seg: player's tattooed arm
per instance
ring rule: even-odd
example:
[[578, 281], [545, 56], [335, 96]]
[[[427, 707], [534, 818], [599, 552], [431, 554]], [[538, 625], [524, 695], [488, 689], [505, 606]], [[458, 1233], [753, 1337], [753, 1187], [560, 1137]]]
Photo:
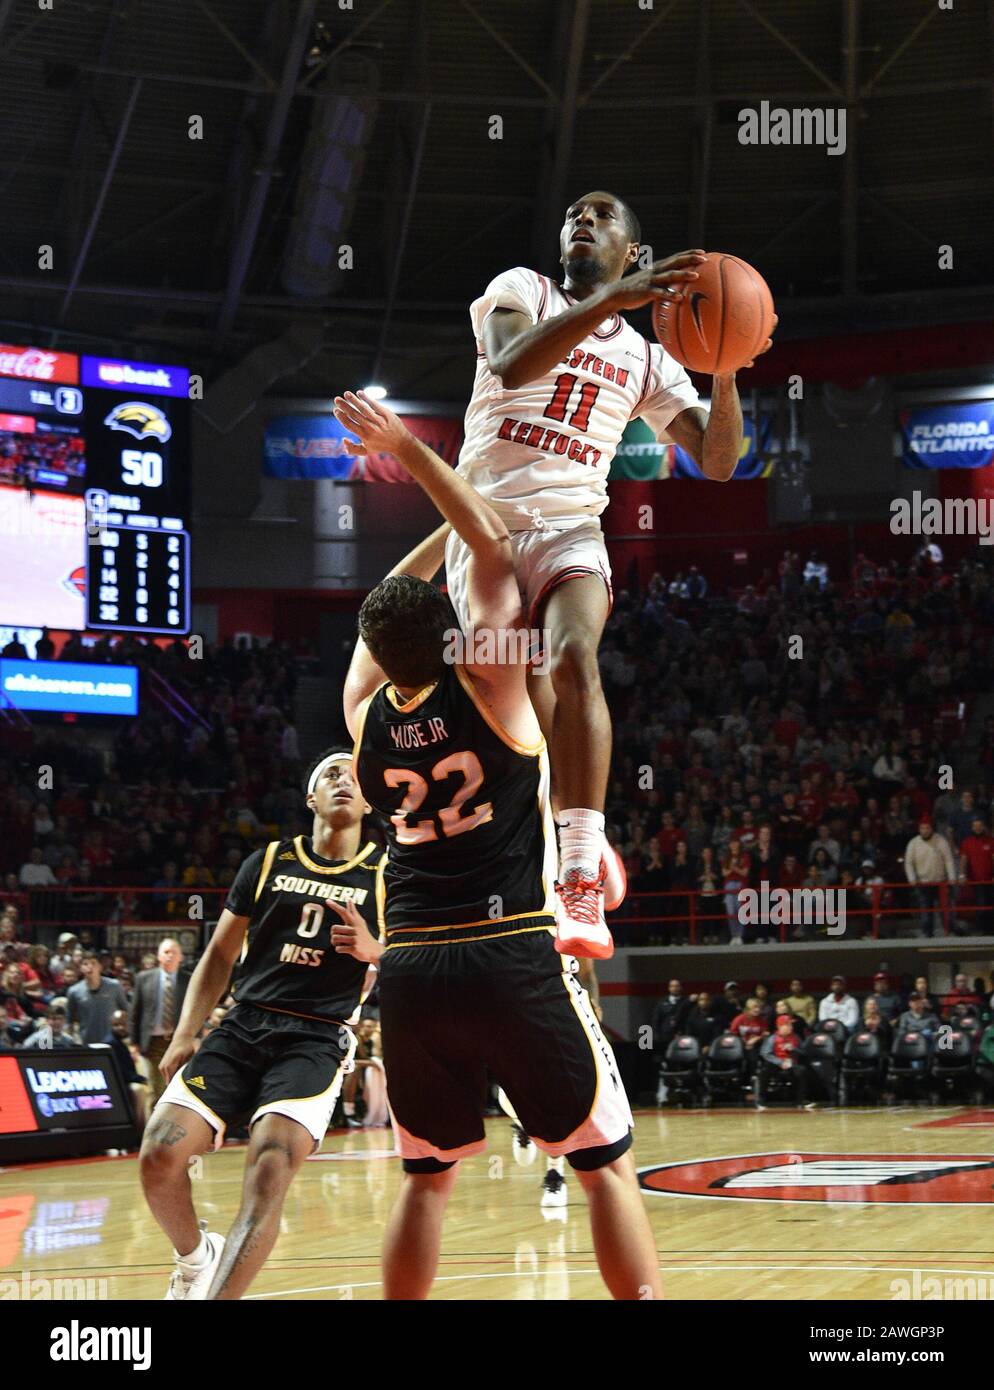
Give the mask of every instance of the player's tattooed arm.
[[741, 406], [733, 377], [715, 377], [710, 412], [698, 407], [690, 407], [679, 413], [667, 426], [668, 435], [692, 457], [706, 478], [715, 481], [726, 481], [732, 477], [741, 453], [743, 438], [743, 423]]

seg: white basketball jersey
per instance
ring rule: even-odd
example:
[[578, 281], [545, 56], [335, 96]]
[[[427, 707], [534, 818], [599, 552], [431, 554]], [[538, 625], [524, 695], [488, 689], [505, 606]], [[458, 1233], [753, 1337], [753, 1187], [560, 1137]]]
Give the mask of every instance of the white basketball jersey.
[[465, 418], [465, 438], [457, 470], [491, 503], [510, 529], [530, 529], [538, 519], [551, 521], [601, 513], [607, 505], [607, 478], [613, 457], [628, 421], [640, 416], [661, 440], [672, 418], [700, 402], [686, 371], [654, 343], [650, 343], [617, 313], [610, 315], [549, 372], [515, 390], [505, 389], [501, 379], [490, 371], [483, 348], [483, 323], [495, 308], [509, 308], [527, 315], [534, 324], [563, 313], [576, 301], [549, 279], [520, 266], [497, 276], [469, 309], [477, 344], [477, 369], [473, 392]]

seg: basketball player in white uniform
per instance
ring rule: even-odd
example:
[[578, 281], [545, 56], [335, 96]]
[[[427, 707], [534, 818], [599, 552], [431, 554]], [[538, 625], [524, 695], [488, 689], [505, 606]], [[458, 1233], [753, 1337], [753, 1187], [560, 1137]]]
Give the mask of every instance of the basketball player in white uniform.
[[[742, 415], [733, 373], [714, 377], [709, 415], [684, 369], [625, 322], [620, 312], [692, 292], [704, 251], [687, 251], [625, 275], [638, 259], [640, 228], [628, 205], [610, 193], [595, 191], [569, 207], [560, 236], [563, 285], [519, 266], [496, 277], [469, 309], [477, 345], [477, 369], [458, 470], [487, 500], [509, 529], [527, 626], [545, 633], [547, 674], [532, 673], [528, 686], [550, 750], [560, 847], [557, 947], [568, 954], [604, 958], [614, 951], [603, 910], [624, 896], [624, 871], [605, 840], [603, 810], [611, 751], [611, 721], [598, 676], [597, 650], [611, 602], [610, 566], [598, 518], [608, 503], [606, 482], [612, 459], [628, 420], [642, 417], [660, 439], [672, 440], [688, 451], [708, 480], [730, 479], [742, 447]], [[468, 548], [453, 531], [445, 549], [449, 592], [464, 632], [473, 625], [466, 583]]]

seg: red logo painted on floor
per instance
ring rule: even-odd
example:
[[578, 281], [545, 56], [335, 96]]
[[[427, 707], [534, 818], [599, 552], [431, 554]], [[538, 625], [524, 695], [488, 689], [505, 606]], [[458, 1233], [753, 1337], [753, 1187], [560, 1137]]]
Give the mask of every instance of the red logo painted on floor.
[[952, 1116], [919, 1123], [910, 1127], [918, 1129], [973, 1127], [994, 1127], [994, 1110], [986, 1109], [968, 1109], [960, 1112]]
[[639, 1169], [639, 1183], [648, 1194], [691, 1197], [767, 1201], [935, 1204], [994, 1204], [994, 1160], [968, 1155], [805, 1153], [787, 1151], [703, 1159]]

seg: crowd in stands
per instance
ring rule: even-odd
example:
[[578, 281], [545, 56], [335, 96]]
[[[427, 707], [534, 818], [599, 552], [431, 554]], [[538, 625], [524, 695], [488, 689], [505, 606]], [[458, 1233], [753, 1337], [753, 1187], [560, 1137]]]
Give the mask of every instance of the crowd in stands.
[[[165, 679], [185, 722], [164, 713], [146, 678], [140, 716], [120, 723], [109, 746], [94, 746], [75, 730], [7, 724], [0, 733], [5, 755], [0, 762], [0, 859], [3, 893], [14, 899], [31, 894], [22, 905], [26, 919], [101, 927], [114, 922], [169, 921], [187, 917], [191, 890], [207, 890], [208, 906], [218, 906], [246, 854], [269, 839], [310, 829], [299, 786], [301, 765], [292, 701], [300, 663], [283, 644], [226, 643], [193, 657], [181, 641], [160, 647], [131, 636], [86, 647], [74, 636], [62, 646], [58, 659], [133, 663]], [[39, 790], [39, 768], [51, 768], [50, 790]], [[72, 888], [71, 896], [47, 890]]]
[[[736, 595], [711, 591], [697, 569], [619, 591], [601, 649], [601, 672], [614, 720], [614, 752], [606, 812], [608, 834], [624, 856], [631, 892], [614, 929], [621, 944], [778, 941], [781, 930], [741, 922], [737, 896], [744, 887], [829, 888], [846, 894], [848, 936], [941, 931], [994, 935], [994, 836], [990, 833], [994, 779], [994, 720], [986, 721], [980, 747], [968, 763], [963, 734], [974, 696], [991, 688], [994, 671], [994, 582], [990, 554], [983, 550], [948, 572], [924, 550], [911, 564], [877, 565], [860, 555], [851, 575], [834, 581], [822, 561], [787, 552], [777, 575], [769, 571]], [[141, 715], [122, 722], [106, 747], [55, 725], [0, 724], [0, 896], [19, 902], [25, 921], [100, 929], [112, 922], [174, 921], [188, 916], [190, 893], [202, 889], [209, 917], [246, 854], [271, 838], [307, 830], [292, 700], [301, 661], [286, 644], [243, 640], [194, 649], [181, 640], [158, 645], [134, 636], [106, 637], [87, 647], [74, 635], [58, 651], [46, 632], [35, 648], [39, 657], [138, 664], [144, 671]], [[155, 698], [161, 680], [180, 718], [167, 714]], [[806, 923], [790, 923], [790, 935], [807, 933]]]
[[[122, 1081], [128, 1088], [139, 1134], [166, 1084], [159, 1068], [180, 1017], [189, 979], [182, 948], [174, 938], [164, 937], [132, 966], [126, 953], [94, 949], [90, 931], [60, 933], [55, 950], [19, 941], [17, 908], [9, 903], [0, 912], [0, 1048], [57, 1051], [78, 1046], [108, 1048], [114, 1052]], [[388, 1123], [380, 1030], [376, 1011], [371, 1009], [358, 1024], [355, 1067], [346, 1079], [342, 1100], [342, 1125], [380, 1127]], [[201, 1040], [220, 1023], [235, 1000], [230, 993], [209, 1016], [200, 1034]], [[362, 1120], [357, 1117], [357, 1102], [362, 1108]]]
[[[744, 994], [737, 981], [728, 980], [721, 995], [702, 990], [686, 995], [681, 981], [674, 977], [655, 1006], [650, 1038], [660, 1075], [657, 1103], [668, 1099], [668, 1081], [681, 1078], [680, 1054], [690, 1052], [696, 1060], [717, 1056], [735, 1040], [741, 1085], [760, 1101], [760, 1070], [795, 1071], [803, 1101], [811, 1055], [804, 1042], [817, 1043], [817, 1063], [830, 1063], [831, 1078], [836, 1082], [849, 1044], [863, 1054], [871, 1053], [877, 1064], [876, 1086], [889, 1097], [887, 1060], [908, 1050], [919, 1064], [921, 1081], [928, 1080], [930, 1058], [940, 1056], [952, 1039], [962, 1046], [963, 1076], [983, 1094], [994, 1097], [994, 974], [987, 980], [956, 974], [951, 988], [941, 996], [930, 990], [927, 976], [896, 981], [882, 968], [861, 999], [851, 992], [843, 975], [833, 976], [828, 992], [818, 1000], [796, 977], [776, 1000], [762, 981]], [[914, 1065], [909, 1065], [910, 1076], [918, 1078]], [[916, 1046], [905, 1047], [910, 1034]], [[829, 1086], [829, 1099], [838, 1099]]]
[[615, 928], [628, 944], [686, 941], [693, 916], [695, 940], [706, 943], [780, 940], [780, 932], [739, 921], [738, 893], [748, 887], [829, 888], [844, 892], [851, 935], [888, 934], [898, 921], [927, 936], [944, 929], [994, 936], [994, 838], [991, 834], [994, 773], [994, 719], [984, 722], [980, 749], [969, 762], [963, 734], [974, 698], [991, 689], [994, 675], [994, 574], [986, 551], [946, 573], [925, 551], [910, 565], [877, 566], [861, 555], [846, 583], [832, 583], [823, 569], [788, 552], [777, 576], [768, 571], [738, 596], [706, 596], [692, 573], [619, 592], [600, 652], [601, 674], [614, 720], [614, 754], [607, 806], [608, 833], [627, 864], [634, 924]]

